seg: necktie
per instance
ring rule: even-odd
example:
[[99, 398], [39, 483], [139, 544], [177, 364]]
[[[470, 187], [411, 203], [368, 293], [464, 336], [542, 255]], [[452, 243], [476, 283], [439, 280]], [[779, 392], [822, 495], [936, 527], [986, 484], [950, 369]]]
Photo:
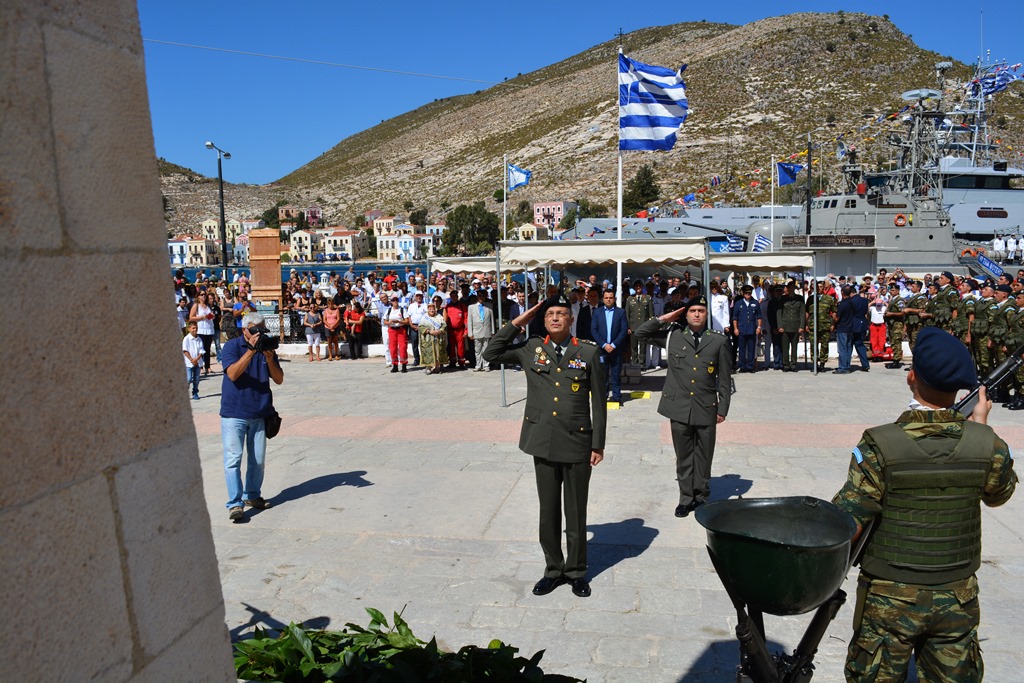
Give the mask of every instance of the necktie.
[[562, 348], [560, 344], [556, 344], [555, 348], [556, 360], [556, 364], [560, 364], [562, 357]]

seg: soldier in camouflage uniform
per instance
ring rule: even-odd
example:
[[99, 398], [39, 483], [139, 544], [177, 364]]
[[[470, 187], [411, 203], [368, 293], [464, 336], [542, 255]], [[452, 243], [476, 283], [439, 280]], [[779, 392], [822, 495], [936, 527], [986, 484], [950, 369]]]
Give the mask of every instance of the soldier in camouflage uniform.
[[954, 329], [954, 324], [958, 314], [958, 308], [961, 300], [960, 293], [953, 284], [953, 276], [949, 271], [941, 273], [936, 280], [939, 286], [936, 295], [938, 301], [936, 305], [937, 314], [935, 321], [938, 326], [956, 336]]
[[[1007, 346], [1009, 330], [1009, 322], [1016, 311], [1013, 301], [1007, 297], [1013, 292], [1009, 285], [1001, 284], [994, 287], [995, 302], [989, 309], [989, 339], [987, 346], [991, 355], [990, 363], [993, 368], [1001, 364], [1007, 357]], [[991, 399], [995, 402], [1003, 403], [1007, 400], [1008, 394], [1007, 390], [1001, 387], [992, 393]]]
[[974, 301], [974, 318], [971, 328], [971, 342], [970, 346], [979, 377], [985, 376], [992, 369], [990, 344], [991, 338], [989, 332], [991, 317], [991, 307], [995, 303], [994, 290], [991, 284], [986, 283], [981, 289], [981, 297]]
[[[896, 422], [867, 430], [854, 450], [847, 481], [832, 501], [855, 517], [860, 534], [867, 528], [870, 535], [863, 554], [854, 618], [854, 634], [849, 646], [845, 672], [847, 681], [905, 681], [912, 655], [921, 681], [959, 683], [982, 681], [984, 671], [977, 631], [980, 618], [976, 573], [981, 561], [981, 501], [990, 507], [1004, 504], [1013, 494], [1017, 480], [1008, 446], [986, 423], [991, 406], [983, 392], [970, 421], [951, 408], [959, 389], [973, 387], [978, 380], [969, 353], [960, 341], [939, 329], [922, 329], [907, 382], [914, 398]], [[929, 530], [927, 537], [919, 533], [922, 526]]]
[[646, 365], [646, 344], [639, 343], [636, 337], [636, 330], [645, 322], [654, 317], [652, 297], [645, 293], [644, 284], [640, 278], [634, 281], [634, 294], [628, 298], [625, 307], [630, 340], [631, 362], [642, 366]]
[[958, 304], [956, 317], [952, 321], [952, 333], [957, 336], [970, 350], [977, 298], [972, 291], [977, 288], [977, 282], [966, 278], [959, 286], [960, 299]]
[[[1024, 290], [1017, 292], [1015, 296], [1016, 311], [1009, 321], [1009, 331], [1007, 337], [1007, 350], [1012, 353], [1024, 343]], [[1011, 402], [1004, 405], [1011, 410], [1024, 410], [1024, 364], [1017, 369], [1013, 379], [1015, 390], [1015, 399]]]
[[906, 301], [904, 310], [906, 331], [907, 338], [912, 352], [916, 343], [917, 334], [921, 327], [921, 315], [924, 311], [925, 306], [927, 302], [927, 294], [921, 291], [922, 286], [920, 281], [911, 281], [909, 284], [911, 294]]
[[815, 300], [813, 296], [808, 299], [806, 307], [808, 335], [814, 334], [813, 321], [817, 317], [817, 341], [819, 349], [818, 356], [818, 372], [823, 370], [829, 358], [829, 343], [831, 335], [835, 327], [837, 304], [836, 298], [829, 294], [825, 293], [824, 282], [820, 281], [816, 284], [817, 292], [817, 315], [815, 311]]
[[888, 325], [888, 333], [893, 355], [893, 360], [884, 366], [889, 369], [897, 369], [902, 367], [903, 351], [903, 342], [905, 334], [904, 310], [906, 301], [899, 294], [899, 285], [894, 282], [889, 285], [890, 298], [885, 315], [885, 319]]
[[924, 307], [924, 311], [921, 315], [922, 323], [922, 327], [936, 327], [943, 329], [951, 314], [948, 305], [948, 298], [937, 296], [940, 288], [938, 283], [934, 281], [927, 284], [927, 294], [928, 298]]

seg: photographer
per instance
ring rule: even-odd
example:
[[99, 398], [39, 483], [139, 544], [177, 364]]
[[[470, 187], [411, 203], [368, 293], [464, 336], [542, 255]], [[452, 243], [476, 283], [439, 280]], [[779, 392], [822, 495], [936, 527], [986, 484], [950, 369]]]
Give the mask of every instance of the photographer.
[[[266, 447], [265, 418], [275, 414], [269, 379], [280, 385], [285, 377], [275, 351], [280, 341], [275, 337], [268, 337], [262, 314], [251, 312], [242, 317], [242, 336], [232, 339], [223, 346], [223, 365], [225, 369], [222, 390], [220, 410], [225, 473], [229, 498], [227, 505], [231, 521], [242, 520], [245, 505], [261, 510], [269, 508], [270, 504], [261, 497]], [[241, 477], [241, 463], [243, 448], [248, 452], [244, 490]]]

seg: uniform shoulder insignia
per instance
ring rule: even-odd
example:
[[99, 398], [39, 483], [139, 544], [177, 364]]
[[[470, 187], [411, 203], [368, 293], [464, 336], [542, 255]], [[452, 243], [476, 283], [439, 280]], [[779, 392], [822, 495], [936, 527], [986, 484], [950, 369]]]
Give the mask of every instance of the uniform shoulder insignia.
[[707, 331], [715, 335], [721, 336], [725, 336], [723, 332], [716, 330], [712, 329]]
[[588, 339], [578, 338], [577, 339], [578, 341], [592, 346], [597, 346], [596, 342], [593, 341]]

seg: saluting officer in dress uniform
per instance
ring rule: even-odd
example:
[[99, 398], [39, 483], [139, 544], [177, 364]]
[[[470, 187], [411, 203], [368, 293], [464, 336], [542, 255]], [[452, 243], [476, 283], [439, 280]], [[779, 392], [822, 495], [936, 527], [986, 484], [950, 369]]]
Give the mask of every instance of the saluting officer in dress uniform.
[[[687, 306], [648, 321], [637, 330], [638, 339], [666, 348], [668, 371], [658, 412], [670, 420], [680, 497], [675, 512], [676, 517], [684, 517], [706, 501], [710, 494], [709, 486], [717, 425], [725, 420], [730, 404], [732, 351], [726, 335], [706, 328], [708, 311], [707, 299], [701, 295], [690, 300]], [[685, 312], [686, 327], [675, 323]]]
[[1017, 480], [1008, 446], [986, 423], [991, 404], [982, 388], [970, 422], [952, 408], [958, 389], [974, 387], [978, 380], [969, 351], [958, 339], [936, 327], [921, 330], [907, 381], [913, 396], [909, 406], [894, 423], [868, 429], [853, 452], [846, 483], [832, 501], [855, 517], [860, 534], [872, 520], [877, 520], [863, 552], [854, 619], [854, 636], [850, 641], [845, 672], [847, 681], [904, 681], [913, 655], [920, 680], [963, 683], [982, 681], [983, 668], [977, 632], [980, 616], [976, 573], [981, 561], [981, 503], [999, 507], [1013, 495]]
[[644, 284], [640, 278], [634, 281], [634, 294], [627, 299], [626, 306], [626, 314], [630, 337], [631, 363], [646, 366], [646, 345], [638, 343], [636, 336], [636, 330], [645, 322], [654, 317], [652, 297], [645, 293]]
[[[483, 355], [487, 362], [522, 366], [527, 380], [527, 396], [519, 446], [522, 451], [533, 456], [540, 504], [539, 536], [546, 563], [545, 575], [533, 588], [534, 595], [545, 595], [564, 583], [569, 582], [575, 595], [586, 598], [592, 592], [587, 578], [586, 515], [591, 469], [603, 460], [607, 413], [605, 373], [596, 343], [570, 336], [571, 305], [563, 295], [557, 295], [529, 309], [504, 326], [492, 338]], [[525, 343], [513, 344], [514, 340], [538, 313], [542, 314], [547, 336], [530, 336]], [[566, 555], [561, 548], [563, 495], [565, 504]]]

